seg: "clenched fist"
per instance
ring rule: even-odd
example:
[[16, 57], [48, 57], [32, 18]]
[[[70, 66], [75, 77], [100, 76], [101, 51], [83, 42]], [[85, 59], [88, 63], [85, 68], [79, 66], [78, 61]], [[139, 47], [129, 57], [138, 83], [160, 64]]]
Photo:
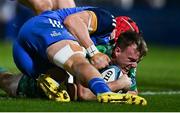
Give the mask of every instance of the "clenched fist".
[[129, 75], [124, 74], [117, 80], [121, 83], [122, 89], [127, 90], [129, 90], [132, 83], [131, 80], [132, 79], [127, 76]]

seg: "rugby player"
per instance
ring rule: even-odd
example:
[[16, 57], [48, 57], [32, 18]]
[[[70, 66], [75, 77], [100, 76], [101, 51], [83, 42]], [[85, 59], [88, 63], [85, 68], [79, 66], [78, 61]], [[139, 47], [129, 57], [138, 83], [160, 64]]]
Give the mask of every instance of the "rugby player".
[[[136, 71], [137, 63], [139, 63], [140, 59], [141, 61], [144, 55], [145, 55], [147, 51], [147, 47], [145, 42], [144, 41], [141, 36], [140, 36], [134, 32], [125, 32], [121, 34], [118, 39], [115, 47], [113, 48], [109, 48], [111, 49], [107, 51], [112, 51], [111, 58], [111, 64], [118, 65], [120, 69], [121, 69], [123, 74], [120, 79], [117, 80], [108, 84], [112, 91], [117, 92], [121, 91], [121, 93], [128, 93], [135, 94], [137, 95], [138, 93], [135, 76], [136, 76]], [[78, 87], [78, 98], [81, 100], [92, 100], [96, 99], [92, 92], [87, 88], [84, 87], [76, 81], [76, 83]], [[128, 79], [129, 77], [130, 79], [130, 80]]]
[[[112, 56], [112, 60], [111, 64], [117, 65], [118, 64], [117, 62], [119, 61], [119, 66], [126, 65], [126, 63], [122, 62], [128, 60], [126, 59], [134, 60], [138, 55], [137, 64], [139, 61], [141, 55], [141, 60], [144, 55], [145, 55], [147, 51], [145, 43], [142, 39], [142, 38], [137, 35], [134, 35], [135, 33], [134, 34], [130, 32], [125, 32], [127, 33], [123, 33], [119, 38], [116, 45], [112, 51], [112, 47], [106, 49], [106, 50], [100, 46], [101, 49], [98, 50], [102, 50], [107, 52], [105, 53], [114, 53], [110, 56]], [[28, 97], [42, 97], [42, 95], [37, 92], [38, 87], [35, 79], [29, 78], [27, 76], [23, 76], [21, 75], [18, 77], [22, 79], [18, 81], [16, 81], [12, 78], [15, 77], [16, 77], [17, 80], [17, 76], [13, 76], [9, 74], [9, 80], [8, 80], [6, 78], [8, 73], [5, 74], [1, 74], [1, 82], [1, 87], [2, 87], [6, 86], [6, 90], [7, 92], [7, 87], [9, 87], [8, 91], [9, 90], [11, 89], [11, 94], [13, 89], [14, 91], [12, 92], [18, 92], [13, 94], [14, 96], [18, 96], [15, 94], [21, 95], [25, 95]], [[111, 89], [111, 90], [115, 92], [120, 90], [133, 92], [133, 93], [137, 94], [137, 90], [135, 78], [135, 74], [136, 74], [133, 69], [136, 67], [136, 65], [132, 65], [130, 66], [132, 69], [130, 69], [128, 74], [127, 75], [125, 74], [127, 70], [123, 71], [123, 76], [121, 76], [121, 78], [113, 82], [108, 83], [108, 85]], [[76, 83], [78, 87], [78, 91], [75, 85], [74, 89], [70, 89], [68, 93], [70, 94], [72, 100], [76, 100], [78, 95], [78, 100], [92, 100], [96, 99], [92, 92], [88, 89], [79, 84], [77, 80], [75, 83]], [[52, 69], [51, 74], [49, 70], [49, 74], [52, 75], [60, 75], [64, 78], [68, 78], [68, 74], [63, 72], [53, 70]], [[55, 78], [54, 78], [56, 81], [63, 82], [62, 77], [61, 79]], [[12, 86], [13, 82], [16, 82], [16, 87], [10, 88], [10, 86]], [[116, 50], [122, 48], [122, 46], [126, 46], [124, 47], [123, 48], [123, 52], [118, 51]], [[127, 34], [131, 34], [133, 36], [127, 36]], [[135, 51], [139, 50], [138, 51], [140, 52], [133, 52]], [[2, 80], [6, 79], [7, 80], [5, 81], [2, 81]], [[137, 42], [141, 42], [142, 43], [137, 43]], [[131, 37], [134, 36], [134, 38]], [[126, 39], [126, 40], [124, 39], [125, 37]], [[137, 54], [141, 53], [140, 54], [140, 55]], [[64, 76], [65, 74], [66, 76], [66, 77]], [[136, 46], [137, 44], [137, 48]]]
[[[80, 56], [79, 55], [79, 51], [82, 51], [82, 49], [78, 47], [78, 45], [73, 42], [72, 43], [69, 39], [63, 43], [63, 41], [56, 42], [57, 38], [55, 42], [42, 44], [41, 46], [37, 44], [39, 43], [34, 42], [35, 40], [31, 41], [36, 44], [34, 45], [27, 40], [29, 39], [27, 35], [23, 34], [22, 37], [26, 39], [21, 41], [25, 41], [27, 42], [25, 43], [29, 43], [28, 46], [32, 46], [28, 49], [22, 48], [21, 47], [26, 46], [21, 43], [20, 42], [15, 44], [15, 49], [20, 47], [20, 49], [22, 49], [21, 53], [22, 52], [26, 52], [26, 53], [30, 51], [36, 53], [37, 50], [33, 50], [33, 49], [37, 49], [45, 46], [45, 50], [44, 50], [40, 52], [40, 56], [38, 56], [39, 53], [37, 54], [35, 59], [38, 60], [40, 59], [38, 57], [43, 60], [50, 59], [51, 62], [54, 61], [53, 63], [62, 68], [64, 68], [72, 74], [76, 75], [76, 74], [80, 74], [82, 76], [76, 76], [81, 80], [83, 81], [83, 77], [86, 78], [85, 79], [86, 85], [88, 81], [90, 89], [95, 93], [93, 94], [99, 95], [99, 91], [100, 93], [100, 97], [99, 101], [101, 101], [102, 99], [102, 95], [106, 97], [106, 94], [110, 95], [109, 99], [110, 98], [115, 97], [120, 98], [123, 96], [118, 94], [112, 93], [103, 93], [106, 92], [110, 92], [110, 90], [106, 84], [104, 83], [102, 79], [98, 78], [99, 72], [94, 68], [87, 62], [84, 61], [83, 63], [85, 63], [87, 67], [91, 68], [95, 72], [91, 71], [91, 72], [97, 74], [96, 76], [88, 75], [87, 76], [85, 72], [79, 72], [77, 73], [77, 68], [78, 70], [80, 66], [83, 66], [80, 68], [89, 69], [87, 68], [83, 68], [86, 67], [78, 64], [77, 62], [81, 62], [84, 57]], [[90, 43], [91, 44], [87, 43], [89, 38], [85, 38], [87, 39], [82, 41], [83, 38], [77, 33], [82, 33], [82, 31], [79, 31], [72, 27], [74, 25], [68, 25], [68, 22], [72, 22], [72, 20], [67, 17], [69, 21], [65, 20], [65, 22], [64, 23], [68, 29], [72, 34], [76, 36], [76, 37], [82, 46], [83, 45], [86, 49], [87, 47], [87, 53], [88, 51], [90, 57], [94, 57], [94, 58], [90, 61], [94, 64], [96, 68], [101, 68], [105, 67], [108, 63], [109, 60], [107, 56], [99, 52], [98, 51], [93, 44], [94, 43], [90, 40], [89, 39]], [[92, 29], [91, 23], [89, 25], [86, 19], [82, 22], [84, 22], [84, 24], [80, 24], [85, 28], [83, 30], [86, 30], [86, 31], [84, 31], [85, 35], [85, 36], [82, 37], [89, 37], [88, 33], [86, 29], [90, 27], [91, 29], [89, 29], [94, 36], [98, 36], [101, 31], [97, 31], [100, 29], [93, 31], [97, 27], [93, 28]], [[25, 66], [19, 65], [23, 62], [15, 60], [16, 63], [22, 71], [23, 72], [28, 75], [36, 78], [36, 76], [40, 74], [33, 74], [36, 73], [36, 69], [32, 71], [35, 73], [30, 72], [29, 74]], [[65, 50], [62, 46], [68, 47], [65, 49], [68, 50], [72, 49], [72, 47], [76, 47], [76, 50], [71, 50], [72, 54], [70, 55], [68, 54], [66, 58], [57, 57], [53, 57], [57, 55], [56, 53], [65, 53], [64, 51], [62, 52], [61, 49]], [[63, 29], [65, 27], [58, 22], [60, 21], [55, 20], [52, 21], [52, 17], [48, 19], [49, 21], [49, 25]], [[88, 13], [84, 12], [78, 13], [76, 13], [80, 15], [77, 17], [81, 17], [81, 19], [85, 19], [82, 16], [87, 14], [87, 18], [90, 14], [93, 23], [93, 19], [94, 15], [93, 13]], [[37, 17], [37, 18], [46, 17], [50, 14], [52, 16], [50, 12], [45, 12], [45, 13]], [[96, 14], [101, 14], [98, 12], [92, 8], [85, 8], [86, 10], [93, 9], [91, 11], [96, 13], [94, 16], [100, 16]], [[104, 89], [97, 88], [95, 85], [94, 87], [94, 82], [98, 82], [97, 81], [100, 83], [98, 87], [100, 87], [104, 86]], [[51, 34], [52, 37], [62, 35], [58, 33], [60, 32], [53, 32], [53, 34]], [[113, 29], [112, 26], [108, 26], [106, 30], [109, 32], [108, 30]], [[15, 59], [19, 57], [19, 53], [17, 56], [17, 51], [15, 51]], [[41, 57], [41, 53], [45, 53], [46, 54], [46, 47], [48, 55], [43, 55]], [[104, 56], [102, 60], [107, 62], [103, 63], [99, 56], [103, 56]], [[75, 16], [72, 16], [74, 20], [78, 19], [80, 19]], [[111, 22], [112, 21], [111, 25], [114, 25], [113, 21], [112, 16], [108, 16], [112, 18]], [[37, 27], [43, 27], [38, 25], [40, 25], [41, 24], [36, 22]], [[81, 61], [78, 61], [75, 57], [81, 58]], [[72, 61], [70, 62], [67, 61], [70, 59], [66, 59], [68, 58], [72, 59]], [[73, 36], [70, 40], [76, 40]], [[77, 60], [75, 62], [73, 62], [73, 57]], [[72, 52], [79, 50], [78, 53], [74, 53]], [[44, 71], [42, 67], [41, 67], [40, 71]], [[26, 31], [29, 28], [23, 27], [27, 29], [23, 31]], [[45, 42], [48, 40], [42, 40], [41, 41]], [[40, 62], [43, 63], [50, 63], [48, 62]], [[94, 20], [99, 20], [99, 17], [96, 19]], [[74, 65], [73, 63], [74, 63], [78, 66], [74, 66]], [[39, 36], [41, 37], [45, 37], [44, 34], [43, 36]], [[78, 23], [76, 22], [72, 24], [76, 24]], [[30, 65], [24, 65], [27, 66], [32, 66]], [[106, 15], [106, 19], [109, 19], [107, 17]], [[33, 18], [30, 22], [28, 23], [32, 22]], [[28, 24], [26, 22], [25, 26]], [[37, 69], [38, 67], [40, 65], [37, 65]], [[106, 99], [107, 98], [103, 98], [103, 100]], [[80, 21], [81, 23], [81, 20], [77, 21], [79, 22]], [[93, 87], [90, 85], [93, 84]], [[32, 28], [35, 26], [31, 26]], [[88, 44], [90, 45], [88, 48]], [[58, 49], [56, 48], [60, 48], [60, 50]], [[96, 57], [94, 56], [98, 56], [99, 57]], [[90, 25], [89, 26], [89, 27], [86, 26]], [[82, 77], [82, 78], [80, 78], [78, 77]], [[77, 12], [77, 7], [76, 10]], [[70, 34], [69, 37], [71, 36]], [[68, 43], [69, 45], [66, 44]], [[71, 47], [68, 46], [70, 45]], [[60, 58], [61, 60], [58, 59]]]

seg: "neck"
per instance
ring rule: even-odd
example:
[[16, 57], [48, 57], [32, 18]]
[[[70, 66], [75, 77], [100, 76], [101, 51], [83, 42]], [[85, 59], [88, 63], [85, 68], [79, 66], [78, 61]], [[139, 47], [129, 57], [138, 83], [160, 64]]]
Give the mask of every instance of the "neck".
[[111, 60], [111, 64], [117, 64], [116, 60], [113, 58]]

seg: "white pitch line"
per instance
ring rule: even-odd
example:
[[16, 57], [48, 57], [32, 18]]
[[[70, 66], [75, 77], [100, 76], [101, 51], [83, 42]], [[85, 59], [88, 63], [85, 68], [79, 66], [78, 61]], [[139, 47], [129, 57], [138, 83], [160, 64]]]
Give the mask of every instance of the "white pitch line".
[[167, 95], [180, 94], [180, 91], [165, 91], [157, 92], [151, 91], [148, 91], [139, 93], [141, 95]]

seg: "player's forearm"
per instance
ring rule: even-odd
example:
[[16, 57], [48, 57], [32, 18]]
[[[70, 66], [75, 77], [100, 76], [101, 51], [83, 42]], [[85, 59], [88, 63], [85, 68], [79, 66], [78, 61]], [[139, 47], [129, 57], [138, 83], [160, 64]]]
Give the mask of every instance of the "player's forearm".
[[[90, 89], [86, 88], [79, 84], [78, 87], [78, 98], [81, 100], [96, 100], [96, 96], [92, 93]], [[109, 82], [108, 85], [113, 92], [116, 92], [122, 89], [124, 88], [120, 86], [122, 85], [118, 85], [120, 84], [114, 81], [113, 82]], [[131, 93], [130, 91], [129, 93]]]
[[88, 30], [87, 25], [82, 18], [76, 15], [71, 15], [67, 17], [64, 22], [65, 25], [72, 34], [77, 38], [79, 42], [83, 47], [87, 48], [94, 44], [92, 40], [90, 38]]
[[124, 87], [124, 85], [120, 83], [116, 80], [116, 81], [109, 82], [107, 83], [110, 88], [113, 92], [116, 92], [123, 89]]
[[[90, 89], [86, 88], [80, 84], [76, 85], [78, 86], [78, 98], [81, 100], [95, 100], [96, 98], [96, 96], [92, 93]], [[113, 92], [116, 92], [120, 90], [124, 89], [125, 86], [118, 81], [116, 80], [117, 81], [109, 82], [107, 83], [110, 88]], [[128, 91], [128, 93], [134, 94], [138, 94], [137, 93], [136, 91]]]
[[114, 81], [110, 82], [108, 82], [108, 86], [110, 87], [112, 91], [116, 91], [123, 90], [129, 91], [132, 83], [130, 78], [126, 75], [122, 75], [121, 78], [118, 79]]

